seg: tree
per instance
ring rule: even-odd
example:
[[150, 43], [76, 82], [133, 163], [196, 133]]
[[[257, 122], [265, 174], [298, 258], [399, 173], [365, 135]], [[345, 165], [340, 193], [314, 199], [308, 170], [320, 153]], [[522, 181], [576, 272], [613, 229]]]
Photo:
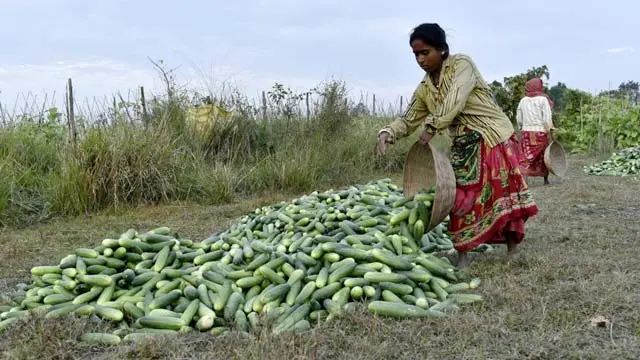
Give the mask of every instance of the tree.
[[549, 76], [549, 71], [546, 65], [532, 68], [523, 73], [513, 76], [504, 78], [503, 83], [495, 81], [490, 84], [489, 85], [494, 95], [496, 101], [508, 117], [515, 123], [515, 117], [519, 101], [525, 96], [525, 83], [532, 78], [544, 78], [548, 80]]
[[613, 90], [603, 91], [598, 95], [603, 96], [614, 98], [626, 99], [631, 101], [637, 104], [639, 93], [640, 95], [640, 84], [635, 81], [628, 81], [620, 84], [617, 89]]
[[618, 90], [621, 92], [638, 92], [640, 89], [640, 85], [638, 82], [634, 81], [626, 81], [628, 82], [621, 83], [619, 86]]
[[559, 82], [548, 90], [550, 96], [554, 102], [555, 106], [555, 111], [562, 112], [566, 108], [567, 100], [567, 95], [568, 89], [567, 85], [561, 82]]
[[563, 113], [568, 116], [573, 116], [578, 114], [582, 106], [593, 103], [593, 95], [587, 92], [577, 89], [567, 89], [565, 94], [566, 98], [565, 108], [563, 109]]
[[504, 87], [499, 81], [494, 81], [488, 85], [491, 88], [494, 98], [499, 106], [504, 110], [508, 105], [510, 103], [510, 99], [508, 91]]

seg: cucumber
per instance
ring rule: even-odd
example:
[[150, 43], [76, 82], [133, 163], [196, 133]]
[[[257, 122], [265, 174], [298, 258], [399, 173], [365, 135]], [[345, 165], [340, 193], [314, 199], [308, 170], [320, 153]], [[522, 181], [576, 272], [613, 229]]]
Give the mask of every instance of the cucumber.
[[368, 272], [363, 275], [365, 280], [372, 283], [391, 282], [399, 283], [403, 282], [407, 279], [406, 275], [398, 273], [392, 273], [372, 272]]
[[392, 217], [389, 221], [390, 225], [397, 225], [401, 222], [408, 219], [410, 215], [411, 211], [412, 210], [406, 209], [399, 212]]
[[31, 269], [31, 274], [35, 276], [42, 276], [46, 274], [60, 274], [62, 273], [62, 269], [58, 266], [36, 266]]
[[50, 294], [43, 299], [43, 303], [46, 305], [53, 305], [65, 303], [71, 303], [73, 299], [74, 301], [75, 296], [72, 294]]
[[381, 249], [374, 249], [370, 251], [373, 258], [389, 266], [398, 270], [410, 270], [414, 267], [410, 262], [400, 257], [395, 255], [390, 252], [384, 251]]
[[173, 303], [177, 301], [181, 296], [181, 292], [176, 290], [160, 296], [154, 299], [148, 306], [150, 310], [164, 308]]
[[[303, 287], [303, 283], [301, 279], [299, 279], [291, 284], [290, 283], [290, 287], [285, 297], [285, 303], [290, 306], [291, 306], [295, 305], [297, 296], [301, 291]], [[288, 279], [291, 280], [292, 278]]]
[[179, 330], [186, 325], [181, 318], [169, 317], [165, 317], [155, 316], [157, 317], [149, 316], [144, 316], [137, 320], [138, 323], [144, 327], [155, 329]]
[[150, 311], [147, 315], [148, 315], [152, 317], [168, 317], [181, 318], [181, 314], [170, 310], [164, 309], [154, 309]]
[[123, 305], [123, 309], [125, 313], [134, 319], [138, 319], [144, 316], [145, 315], [144, 311], [133, 304], [134, 303], [125, 302]]
[[240, 287], [241, 288], [251, 288], [262, 283], [265, 279], [261, 276], [248, 276], [250, 277], [245, 277], [241, 278], [236, 281], [236, 286]]
[[304, 270], [300, 269], [296, 269], [291, 272], [288, 276], [287, 282], [289, 285], [293, 285], [295, 283], [300, 281], [305, 275], [305, 274]]
[[97, 286], [105, 288], [109, 286], [113, 283], [113, 279], [110, 276], [98, 274], [99, 275], [79, 275], [75, 278], [80, 282], [86, 284], [90, 286]]
[[76, 256], [88, 259], [94, 258], [98, 258], [99, 254], [96, 250], [87, 248], [78, 248], [74, 251]]
[[93, 315], [95, 310], [94, 306], [85, 304], [77, 304], [73, 309], [71, 313], [72, 314], [78, 317], [84, 317]]
[[481, 283], [481, 280], [478, 278], [473, 278], [469, 283], [469, 288], [471, 289], [475, 289], [479, 287]]
[[274, 333], [279, 333], [287, 330], [292, 327], [298, 322], [302, 320], [310, 313], [311, 309], [310, 304], [307, 303], [300, 305], [285, 319], [278, 325], [274, 329]]
[[119, 345], [122, 340], [119, 336], [113, 334], [107, 333], [90, 332], [82, 334], [79, 338], [80, 342], [92, 345]]
[[444, 301], [448, 298], [449, 294], [443, 289], [439, 282], [436, 281], [437, 278], [433, 278], [430, 282], [429, 286], [437, 296], [437, 297], [440, 301]]
[[459, 304], [468, 304], [476, 302], [480, 302], [484, 299], [482, 295], [476, 294], [468, 294], [452, 293], [454, 294], [449, 294], [449, 298], [450, 298]]
[[235, 325], [237, 329], [243, 332], [247, 332], [249, 330], [250, 326], [247, 316], [242, 310], [238, 309], [234, 315], [233, 318], [235, 322]]
[[388, 290], [399, 296], [412, 294], [414, 290], [412, 286], [404, 284], [397, 283], [391, 282], [381, 282], [378, 284], [382, 290]]
[[339, 282], [343, 278], [347, 276], [352, 272], [356, 265], [356, 261], [351, 258], [347, 258], [345, 262], [337, 267], [328, 277], [328, 284]]
[[171, 250], [169, 246], [164, 246], [157, 254], [156, 259], [154, 264], [153, 265], [153, 270], [156, 272], [161, 272], [163, 268], [167, 265], [167, 261], [169, 258], [169, 254]]
[[267, 291], [265, 291], [260, 301], [264, 304], [283, 298], [289, 291], [292, 286], [287, 283], [282, 283], [284, 284], [277, 285], [273, 287]]
[[85, 304], [90, 302], [95, 299], [102, 293], [103, 289], [102, 287], [96, 287], [98, 286], [94, 287], [93, 287], [88, 291], [75, 297], [72, 301], [73, 304]]
[[403, 318], [430, 317], [439, 317], [443, 315], [443, 313], [433, 310], [429, 310], [423, 309], [417, 306], [403, 303], [384, 301], [373, 301], [368, 304], [368, 311], [374, 314], [382, 316], [402, 319]]
[[367, 251], [349, 246], [337, 246], [333, 251], [340, 256], [344, 258], [351, 258], [357, 260], [363, 261], [367, 261], [371, 259], [371, 254]]
[[112, 284], [106, 287], [105, 287], [96, 301], [96, 303], [100, 305], [105, 303], [111, 301], [113, 297], [116, 285], [115, 283], [110, 283]]
[[332, 300], [341, 308], [345, 306], [348, 302], [351, 294], [351, 289], [346, 287], [343, 287], [335, 293], [333, 295], [331, 299]]
[[369, 285], [369, 281], [367, 279], [363, 278], [345, 278], [343, 284], [347, 287], [352, 288], [358, 286], [363, 287], [361, 286]]
[[214, 323], [215, 316], [213, 313], [209, 313], [202, 316], [198, 319], [195, 325], [196, 328], [201, 331], [205, 331], [210, 329], [213, 327]]
[[96, 315], [100, 318], [104, 320], [112, 321], [117, 322], [122, 321], [124, 317], [124, 313], [120, 310], [110, 307], [100, 305], [96, 305], [94, 309]]
[[314, 300], [320, 301], [329, 298], [339, 290], [341, 289], [342, 285], [341, 283], [337, 282], [335, 282], [317, 290], [313, 293], [312, 298]]
[[237, 292], [233, 292], [230, 296], [224, 308], [223, 313], [224, 318], [228, 321], [232, 321], [236, 312], [242, 305], [244, 301], [244, 298], [241, 293]]
[[60, 317], [67, 316], [72, 313], [76, 310], [83, 305], [67, 303], [63, 306], [55, 309], [49, 308], [46, 314], [45, 313], [45, 318], [55, 318]]
[[469, 290], [470, 288], [470, 284], [465, 282], [456, 284], [451, 284], [443, 289], [449, 294], [456, 293], [462, 291]]
[[312, 281], [307, 283], [296, 297], [295, 302], [296, 305], [301, 305], [306, 302], [307, 302], [315, 291], [317, 287], [316, 282]]
[[232, 292], [232, 281], [226, 281], [224, 285], [221, 287], [216, 299], [213, 300], [213, 309], [216, 311], [222, 311], [224, 308]]
[[315, 284], [317, 288], [323, 288], [327, 283], [328, 282], [329, 270], [327, 267], [324, 267], [319, 271], [318, 276], [315, 281]]
[[268, 268], [265, 264], [256, 270], [262, 275], [262, 276], [270, 281], [275, 284], [285, 284], [286, 282], [284, 278], [277, 274], [274, 270], [269, 267]]
[[363, 288], [359, 286], [354, 286], [350, 288], [350, 296], [354, 299], [360, 299], [363, 297], [364, 293]]

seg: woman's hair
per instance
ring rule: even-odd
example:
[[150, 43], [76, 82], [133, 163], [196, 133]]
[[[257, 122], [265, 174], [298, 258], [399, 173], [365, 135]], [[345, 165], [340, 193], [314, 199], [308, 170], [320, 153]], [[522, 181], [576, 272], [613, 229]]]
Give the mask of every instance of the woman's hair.
[[410, 36], [409, 42], [410, 44], [417, 39], [444, 52], [441, 58], [446, 59], [449, 55], [449, 45], [447, 44], [445, 31], [436, 23], [423, 23], [414, 28]]

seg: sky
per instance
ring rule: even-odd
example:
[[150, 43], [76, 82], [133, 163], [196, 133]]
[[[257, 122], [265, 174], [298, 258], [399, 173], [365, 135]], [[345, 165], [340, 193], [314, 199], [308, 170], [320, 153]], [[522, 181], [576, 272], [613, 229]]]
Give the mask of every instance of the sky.
[[377, 98], [391, 102], [402, 96], [409, 96], [423, 75], [409, 49], [408, 38], [411, 29], [422, 22], [438, 22], [447, 32], [452, 53], [465, 53], [473, 58], [486, 80], [493, 81], [545, 64], [550, 68], [552, 85], [559, 81], [587, 91], [599, 91], [629, 80], [640, 80], [640, 40], [637, 22], [640, 3], [629, 0], [563, 0], [515, 1], [500, 0], [441, 2], [411, 0], [395, 1], [369, 0], [316, 0], [312, 1], [272, 0], [221, 1], [109, 0], [0, 0], [0, 102], [6, 106], [28, 96], [62, 98], [67, 78], [72, 78], [77, 99], [105, 98], [116, 92], [127, 93], [142, 85], [149, 91], [160, 91], [162, 83], [150, 60], [163, 60], [168, 68], [176, 68], [177, 82], [194, 89], [206, 88], [216, 92], [223, 86], [230, 85], [251, 97], [279, 82], [298, 91], [305, 91], [324, 81], [335, 79], [345, 81], [353, 97], [376, 94]]

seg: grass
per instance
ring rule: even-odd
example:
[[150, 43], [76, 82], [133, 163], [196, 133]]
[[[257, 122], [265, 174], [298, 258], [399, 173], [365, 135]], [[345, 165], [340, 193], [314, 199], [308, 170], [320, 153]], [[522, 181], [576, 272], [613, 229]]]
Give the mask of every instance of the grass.
[[[308, 191], [319, 185], [353, 183], [381, 170], [392, 171], [402, 166], [402, 153], [408, 142], [394, 149], [386, 160], [375, 160], [372, 155], [378, 129], [389, 122], [390, 118], [359, 115], [353, 112], [353, 104], [348, 104], [346, 91], [341, 83], [334, 82], [325, 85], [320, 91], [321, 99], [309, 118], [292, 113], [291, 107], [276, 96], [276, 103], [270, 103], [265, 118], [241, 98], [234, 98], [235, 111], [227, 121], [219, 121], [199, 133], [187, 124], [188, 109], [195, 103], [185, 97], [189, 94], [176, 92], [172, 97], [159, 97], [149, 100], [147, 117], [123, 118], [117, 114], [112, 116], [108, 123], [78, 124], [78, 137], [68, 137], [65, 123], [55, 111], [48, 113], [46, 118], [24, 118], [0, 129], [0, 226], [27, 226], [62, 217], [96, 213], [105, 209], [119, 211], [138, 206], [183, 201], [207, 205], [229, 203], [235, 199], [272, 191]], [[285, 92], [282, 97], [293, 96]]]
[[[7, 359], [292, 359], [640, 359], [640, 308], [638, 304], [638, 289], [640, 285], [640, 249], [636, 246], [640, 227], [637, 200], [640, 184], [630, 179], [583, 176], [582, 167], [592, 159], [571, 157], [571, 170], [561, 183], [552, 178], [553, 185], [544, 187], [540, 178], [532, 180], [531, 189], [540, 208], [539, 216], [529, 222], [527, 238], [516, 261], [510, 263], [505, 260], [503, 248], [481, 255], [473, 262], [469, 271], [483, 280], [480, 292], [487, 298], [484, 302], [438, 320], [398, 321], [380, 319], [362, 312], [349, 315], [333, 323], [321, 325], [308, 334], [273, 337], [267, 334], [238, 335], [214, 338], [205, 335], [189, 334], [163, 339], [160, 347], [157, 342], [111, 348], [79, 348], [74, 339], [85, 330], [97, 329], [101, 325], [71, 320], [33, 320], [7, 332], [0, 339], [0, 354]], [[93, 245], [130, 227], [146, 229], [161, 225], [167, 225], [194, 239], [203, 239], [235, 218], [260, 205], [291, 198], [301, 193], [293, 191], [235, 201], [229, 204], [216, 206], [175, 204], [126, 209], [117, 214], [100, 214], [66, 219], [19, 229], [5, 229], [0, 235], [3, 250], [0, 254], [0, 277], [6, 290], [19, 281], [24, 281], [31, 266], [53, 262], [76, 247]], [[592, 326], [591, 320], [600, 315], [610, 321], [604, 326]], [[401, 178], [396, 172], [393, 177], [397, 182]]]

